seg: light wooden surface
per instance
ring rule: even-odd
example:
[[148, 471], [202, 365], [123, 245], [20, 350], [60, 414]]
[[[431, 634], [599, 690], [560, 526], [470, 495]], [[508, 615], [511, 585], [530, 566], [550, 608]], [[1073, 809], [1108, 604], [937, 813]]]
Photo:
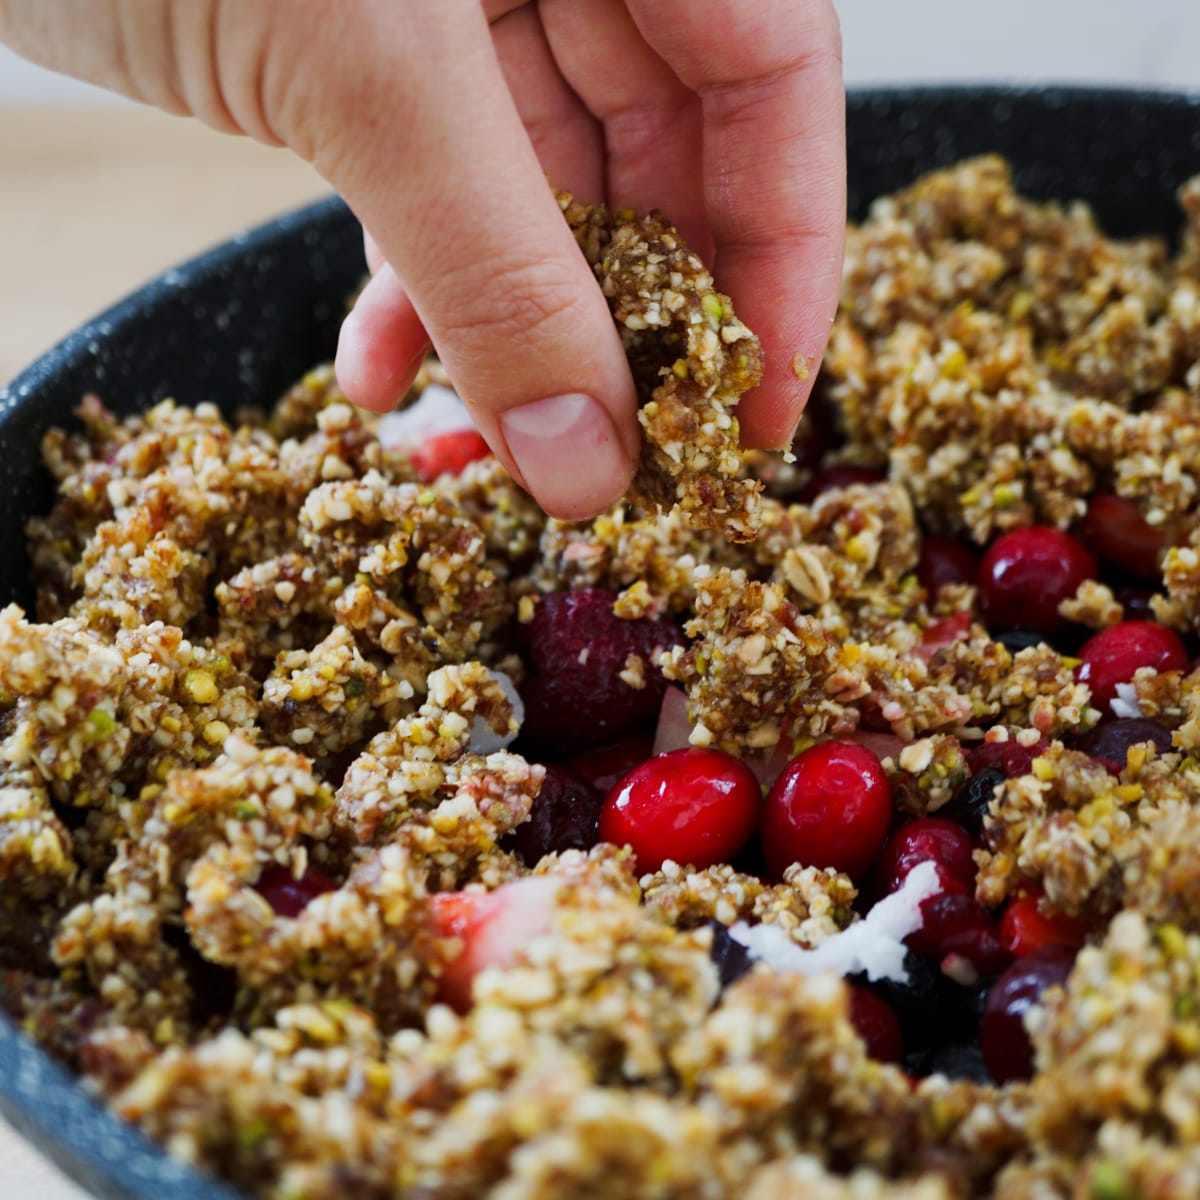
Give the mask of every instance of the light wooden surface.
[[[0, 110], [0, 385], [76, 326], [150, 277], [248, 226], [327, 192], [325, 185], [307, 166], [282, 152], [213, 133], [198, 124], [133, 107], [78, 110]], [[84, 1200], [84, 1195], [0, 1120], [0, 1197], [13, 1200]]]

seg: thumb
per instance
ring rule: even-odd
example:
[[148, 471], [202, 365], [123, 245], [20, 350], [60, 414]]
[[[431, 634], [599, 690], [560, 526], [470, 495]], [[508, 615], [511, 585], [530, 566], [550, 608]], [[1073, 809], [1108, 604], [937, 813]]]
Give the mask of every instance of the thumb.
[[[305, 73], [325, 82], [301, 108], [310, 157], [347, 200], [374, 238], [486, 439], [549, 514], [567, 518], [589, 517], [617, 499], [628, 487], [639, 447], [634, 387], [608, 306], [549, 189], [504, 81], [479, 3], [444, 0], [437, 3], [365, 4], [346, 10], [351, 27], [340, 32], [336, 65], [316, 64]], [[397, 7], [406, 13], [401, 24], [393, 19]]]

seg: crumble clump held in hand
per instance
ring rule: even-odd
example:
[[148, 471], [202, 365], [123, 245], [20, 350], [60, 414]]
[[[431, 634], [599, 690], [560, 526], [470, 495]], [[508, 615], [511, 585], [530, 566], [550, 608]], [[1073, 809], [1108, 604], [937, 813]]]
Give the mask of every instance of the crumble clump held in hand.
[[[880, 204], [850, 237], [842, 311], [821, 397], [827, 419], [761, 496], [714, 474], [719, 519], [696, 525], [702, 471], [649, 447], [649, 492], [583, 524], [548, 520], [491, 457], [426, 454], [415, 405], [398, 430], [345, 404], [328, 367], [310, 372], [266, 415], [164, 405], [123, 421], [85, 400], [81, 432], [53, 432], [43, 446], [59, 499], [29, 530], [39, 618], [0, 614], [0, 1004], [118, 1111], [168, 1148], [265, 1200], [561, 1200], [616, 1194], [636, 1200], [1163, 1197], [1192, 1200], [1199, 1141], [1196, 996], [1200, 976], [1200, 675], [1187, 661], [1200, 620], [1199, 505], [1192, 428], [1200, 386], [1194, 223], [1176, 260], [1157, 242], [1108, 240], [1085, 210], [1024, 201], [997, 159], [940, 171]], [[621, 314], [644, 399], [683, 420], [688, 402], [727, 407], [749, 369], [751, 348], [698, 274], [673, 317], [649, 320], [666, 295], [666, 228], [578, 210], [577, 230]], [[678, 752], [691, 741], [721, 749], [658, 759], [652, 777], [674, 804], [691, 784], [671, 763], [739, 759], [768, 795], [796, 760], [819, 766], [821, 786], [789, 810], [788, 846], [765, 848], [771, 805], [746, 786], [736, 821], [716, 820], [723, 860], [635, 862], [631, 849], [597, 841], [607, 797], [657, 750]], [[868, 866], [810, 862], [802, 824], [811, 814], [823, 845], [879, 841], [840, 798], [869, 781], [886, 802], [890, 836]], [[1042, 579], [1036, 606], [999, 604], [1003, 566]], [[413, 388], [445, 422], [457, 401], [432, 361]], [[862, 991], [903, 1040], [876, 1062]], [[711, 349], [711, 392], [670, 368], [686, 351]], [[658, 806], [628, 811], [632, 842], [649, 830], [669, 852]], [[1046, 581], [1044, 543], [1066, 548], [1079, 568]], [[840, 763], [870, 758], [881, 769], [840, 777]]]
[[567, 193], [559, 193], [559, 203], [608, 300], [632, 368], [640, 405], [638, 416], [644, 435], [641, 457], [628, 499], [649, 511], [668, 512], [677, 505], [691, 528], [717, 530], [734, 543], [754, 540], [762, 526], [761, 483], [745, 477], [735, 409], [741, 394], [761, 381], [763, 355], [757, 337], [735, 316], [730, 298], [716, 291], [710, 272], [684, 244], [676, 229], [657, 211], [638, 219], [628, 209], [610, 213], [602, 207], [577, 205]]

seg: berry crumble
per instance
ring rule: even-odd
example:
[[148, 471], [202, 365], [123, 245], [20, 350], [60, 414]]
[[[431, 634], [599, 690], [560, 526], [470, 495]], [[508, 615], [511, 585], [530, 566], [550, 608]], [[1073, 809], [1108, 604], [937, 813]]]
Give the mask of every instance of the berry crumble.
[[310, 372], [268, 414], [162, 404], [121, 422], [92, 396], [80, 406], [82, 432], [54, 431], [42, 446], [58, 499], [29, 529], [37, 612], [0, 611], [0, 1005], [120, 1114], [176, 1154], [268, 1200], [565, 1200], [570, 1197], [841, 1200], [1194, 1197], [1200, 1189], [1200, 669], [1200, 181], [1181, 189], [1186, 228], [1176, 255], [1157, 239], [1110, 240], [1085, 207], [1024, 200], [1001, 159], [982, 157], [930, 175], [878, 203], [848, 238], [842, 304], [813, 402], [788, 461], [737, 451], [736, 400], [761, 372], [759, 345], [666, 221], [560, 203], [614, 310], [638, 384], [646, 448], [630, 498], [588, 523], [548, 520], [486, 451], [436, 361], [425, 364], [404, 412], [381, 419], [350, 407], [326, 366]]

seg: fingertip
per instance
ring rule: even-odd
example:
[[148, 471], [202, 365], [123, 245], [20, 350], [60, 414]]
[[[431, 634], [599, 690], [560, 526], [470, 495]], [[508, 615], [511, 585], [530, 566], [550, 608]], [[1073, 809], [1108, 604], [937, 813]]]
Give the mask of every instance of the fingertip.
[[395, 408], [410, 387], [429, 347], [429, 340], [403, 288], [390, 268], [384, 265], [365, 287], [341, 327], [335, 359], [335, 372], [341, 389], [352, 402], [368, 411], [387, 412]]

